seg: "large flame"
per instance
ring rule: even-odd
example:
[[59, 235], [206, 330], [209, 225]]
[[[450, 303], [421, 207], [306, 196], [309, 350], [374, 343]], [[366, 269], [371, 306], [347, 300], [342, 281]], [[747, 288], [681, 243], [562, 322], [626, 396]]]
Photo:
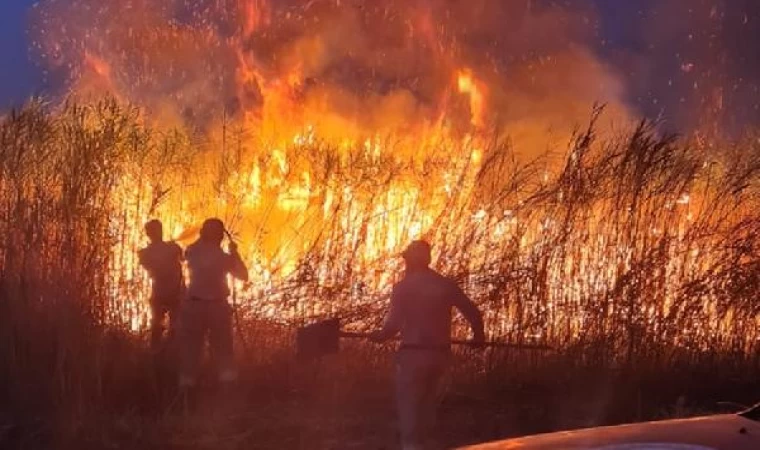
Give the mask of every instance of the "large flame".
[[482, 87], [478, 85], [470, 70], [465, 69], [458, 73], [458, 86], [459, 92], [468, 94], [470, 99], [470, 108], [472, 117], [471, 122], [474, 127], [483, 127], [485, 123], [485, 105], [484, 103], [485, 99]]
[[[586, 18], [555, 6], [540, 8], [528, 2], [382, 0], [374, 2], [336, 0], [288, 1], [242, 0], [166, 1], [158, 5], [153, 1], [51, 0], [38, 14], [37, 43], [53, 75], [66, 75], [70, 91], [82, 96], [109, 93], [143, 108], [153, 128], [182, 130], [171, 149], [145, 149], [145, 160], [137, 160], [116, 190], [123, 214], [113, 220], [125, 235], [113, 251], [118, 285], [129, 285], [143, 276], [135, 264], [134, 251], [143, 241], [140, 225], [153, 216], [163, 220], [172, 237], [185, 244], [194, 239], [203, 218], [221, 216], [239, 239], [258, 283], [250, 289], [266, 289], [273, 278], [291, 276], [318, 241], [327, 260], [333, 253], [351, 257], [315, 275], [327, 285], [345, 275], [348, 262], [358, 271], [396, 265], [387, 259], [411, 239], [427, 235], [437, 220], [468, 206], [483, 159], [484, 139], [509, 135], [518, 155], [531, 156], [566, 140], [576, 124], [585, 120], [594, 102], [608, 102], [610, 117], [626, 118], [621, 81], [592, 52], [572, 25]], [[504, 211], [472, 211], [472, 220], [458, 224], [464, 229], [488, 222], [493, 214], [503, 218]], [[388, 286], [388, 275], [378, 270], [366, 282], [376, 289]]]

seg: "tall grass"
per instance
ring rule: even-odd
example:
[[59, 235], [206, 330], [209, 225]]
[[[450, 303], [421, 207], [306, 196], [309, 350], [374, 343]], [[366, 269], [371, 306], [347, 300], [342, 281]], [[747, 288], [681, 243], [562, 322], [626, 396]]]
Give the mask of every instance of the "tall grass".
[[[541, 357], [517, 353], [483, 355], [455, 375], [463, 384], [472, 379], [495, 392], [531, 379], [562, 385], [562, 373], [583, 373], [590, 368], [620, 371], [628, 376], [687, 373], [691, 370], [760, 374], [759, 230], [760, 149], [755, 139], [716, 147], [662, 134], [647, 121], [616, 137], [597, 139], [594, 126], [600, 112], [595, 110], [590, 125], [576, 133], [560, 164], [549, 164], [552, 154], [530, 161], [519, 161], [509, 143], [495, 133], [473, 140], [427, 138], [417, 143], [391, 139], [341, 148], [310, 135], [272, 152], [272, 143], [226, 122], [213, 137], [150, 128], [137, 110], [107, 100], [88, 104], [69, 103], [56, 108], [35, 101], [0, 118], [0, 374], [3, 400], [19, 414], [46, 412], [70, 418], [110, 408], [131, 412], [155, 392], [143, 339], [146, 281], [134, 260], [143, 220], [158, 215], [170, 228], [196, 222], [206, 215], [220, 215], [238, 232], [253, 256], [254, 283], [236, 290], [244, 366], [257, 382], [271, 387], [281, 382], [285, 391], [303, 382], [288, 361], [289, 328], [322, 317], [341, 315], [350, 327], [370, 329], [381, 321], [389, 287], [400, 267], [392, 255], [417, 226], [436, 245], [436, 267], [459, 280], [484, 311], [493, 339], [551, 344], [558, 353]], [[387, 362], [387, 353], [366, 353], [359, 347], [330, 373], [333, 380], [350, 380]], [[308, 171], [308, 196], [293, 192]], [[253, 166], [262, 171], [262, 184], [250, 184]], [[282, 208], [291, 195], [298, 207]], [[285, 255], [297, 255], [287, 271]], [[472, 156], [477, 146], [480, 163]]]

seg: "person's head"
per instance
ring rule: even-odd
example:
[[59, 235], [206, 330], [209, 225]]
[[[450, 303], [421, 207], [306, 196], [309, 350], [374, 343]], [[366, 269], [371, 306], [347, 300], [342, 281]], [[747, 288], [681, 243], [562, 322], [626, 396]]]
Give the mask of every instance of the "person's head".
[[413, 271], [428, 268], [431, 262], [431, 245], [427, 242], [423, 240], [415, 240], [409, 244], [402, 254], [404, 260], [408, 271]]
[[204, 221], [200, 231], [200, 237], [202, 241], [215, 244], [220, 245], [224, 238], [225, 232], [225, 228], [223, 222], [217, 218], [211, 218]]
[[145, 232], [151, 242], [161, 242], [163, 239], [163, 232], [162, 223], [158, 220], [154, 219], [146, 223], [144, 227]]

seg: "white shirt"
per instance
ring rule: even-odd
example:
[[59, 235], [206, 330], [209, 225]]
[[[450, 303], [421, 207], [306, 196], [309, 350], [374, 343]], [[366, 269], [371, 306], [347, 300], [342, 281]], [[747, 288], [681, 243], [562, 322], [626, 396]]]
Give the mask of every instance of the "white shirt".
[[186, 256], [189, 272], [188, 297], [204, 300], [225, 300], [230, 294], [227, 275], [230, 274], [239, 279], [247, 279], [247, 268], [238, 255], [226, 253], [219, 245], [205, 242], [199, 240], [189, 246], [186, 250]]

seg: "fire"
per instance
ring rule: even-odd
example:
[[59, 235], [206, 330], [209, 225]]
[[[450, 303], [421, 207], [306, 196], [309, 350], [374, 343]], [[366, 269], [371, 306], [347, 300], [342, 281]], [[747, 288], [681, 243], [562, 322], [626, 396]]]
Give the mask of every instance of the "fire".
[[[169, 145], [142, 146], [115, 191], [114, 235], [121, 237], [113, 247], [114, 299], [129, 303], [130, 327], [145, 325], [145, 275], [136, 264], [134, 251], [144, 243], [142, 223], [156, 216], [183, 246], [193, 241], [204, 218], [221, 217], [237, 237], [255, 282], [236, 291], [261, 314], [282, 317], [305, 315], [302, 304], [291, 304], [305, 284], [316, 283], [321, 291], [339, 297], [318, 307], [326, 309], [372, 303], [371, 292], [386, 292], [399, 264], [394, 256], [411, 238], [430, 237], [441, 249], [467, 247], [466, 262], [439, 261], [462, 271], [491, 263], [492, 249], [514, 240], [522, 249], [540, 245], [555, 225], [550, 221], [535, 222], [512, 213], [524, 199], [512, 198], [500, 208], [486, 208], [491, 192], [485, 188], [483, 170], [502, 135], [490, 135], [492, 127], [509, 135], [518, 157], [538, 154], [555, 141], [566, 142], [576, 124], [585, 121], [594, 101], [609, 101], [609, 111], [627, 117], [618, 80], [584, 48], [563, 45], [571, 32], [553, 9], [521, 8], [500, 1], [480, 13], [460, 2], [402, 2], [387, 0], [362, 6], [362, 2], [231, 0], [190, 2], [170, 1], [164, 9], [147, 2], [51, 0], [42, 13], [39, 47], [73, 67], [71, 93], [99, 90], [140, 106], [153, 130], [174, 137]], [[466, 30], [519, 16], [528, 24], [521, 27], [493, 26], [493, 43], [509, 47], [511, 42], [527, 42], [516, 63], [473, 45]], [[612, 269], [597, 269], [591, 262], [610, 247], [584, 250], [583, 270], [596, 270], [598, 287], [611, 283]], [[559, 267], [550, 277], [553, 286], [562, 287], [575, 267]], [[588, 292], [590, 282], [575, 279], [577, 292]], [[538, 39], [540, 29], [553, 31]], [[537, 49], [550, 54], [536, 57]]]
[[[411, 240], [425, 236], [449, 207], [461, 208], [473, 189], [482, 154], [472, 135], [459, 139], [441, 134], [430, 135], [429, 149], [419, 149], [421, 155], [437, 152], [438, 144], [463, 157], [443, 162], [430, 157], [406, 161], [398, 155], [411, 153], [400, 143], [388, 142], [378, 135], [359, 142], [344, 142], [337, 146], [321, 138], [316, 127], [309, 126], [290, 137], [276, 139], [280, 144], [267, 147], [245, 140], [227, 144], [231, 153], [241, 152], [241, 158], [221, 184], [215, 184], [213, 170], [224, 166], [225, 155], [198, 155], [197, 167], [204, 168], [171, 174], [162, 182], [187, 187], [167, 194], [152, 208], [148, 208], [160, 185], [139, 167], [117, 187], [117, 204], [124, 214], [113, 218], [124, 237], [113, 249], [117, 285], [146, 284], [145, 276], [133, 256], [134, 250], [145, 243], [141, 225], [152, 217], [160, 217], [173, 238], [185, 246], [195, 239], [202, 219], [211, 216], [222, 217], [240, 241], [240, 248], [249, 263], [258, 272], [253, 285], [237, 290], [243, 296], [264, 292], [273, 281], [287, 279], [302, 270], [303, 256], [316, 246], [323, 248], [319, 281], [328, 285], [339, 281], [341, 272], [349, 265], [362, 272], [395, 254]], [[369, 272], [366, 284], [383, 290], [390, 278], [381, 272]], [[275, 307], [270, 313], [282, 318], [285, 312]], [[146, 300], [144, 290], [142, 295], [131, 300], [140, 304]], [[428, 179], [422, 186], [418, 181], [424, 172]], [[329, 255], [341, 255], [342, 260]]]
[[259, 28], [267, 22], [269, 13], [268, 4], [262, 0], [238, 0], [240, 1], [243, 18], [243, 36], [250, 36]]
[[469, 95], [471, 116], [471, 122], [474, 127], [481, 128], [484, 126], [485, 104], [485, 98], [482, 85], [474, 79], [472, 72], [468, 69], [463, 69], [458, 72], [457, 80], [459, 92]]
[[86, 51], [84, 57], [85, 59], [85, 63], [90, 66], [95, 73], [104, 79], [111, 81], [111, 69], [107, 62], [100, 58]]

